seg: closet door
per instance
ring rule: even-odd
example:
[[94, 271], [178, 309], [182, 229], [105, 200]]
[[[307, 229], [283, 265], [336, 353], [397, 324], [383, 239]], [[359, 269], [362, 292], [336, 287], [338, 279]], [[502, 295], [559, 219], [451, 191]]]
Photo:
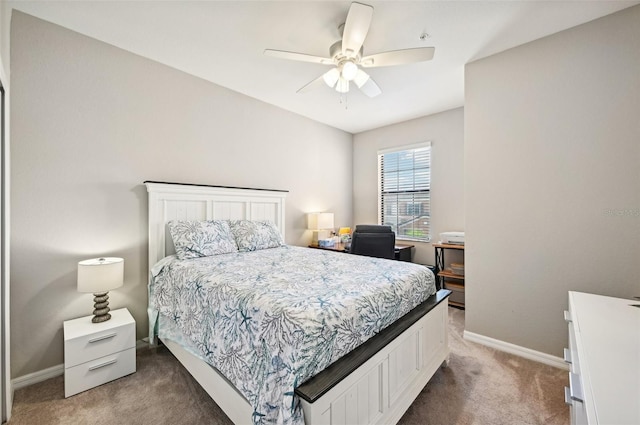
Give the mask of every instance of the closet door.
[[6, 164], [8, 159], [6, 141], [6, 116], [5, 89], [0, 78], [0, 410], [1, 422], [3, 423], [9, 419], [10, 395], [10, 389], [8, 385], [10, 375], [8, 345], [9, 332], [7, 315], [8, 311], [9, 296], [8, 289], [8, 279], [7, 242], [6, 238], [8, 235], [6, 231], [7, 221], [7, 198], [9, 189], [5, 173], [7, 169]]

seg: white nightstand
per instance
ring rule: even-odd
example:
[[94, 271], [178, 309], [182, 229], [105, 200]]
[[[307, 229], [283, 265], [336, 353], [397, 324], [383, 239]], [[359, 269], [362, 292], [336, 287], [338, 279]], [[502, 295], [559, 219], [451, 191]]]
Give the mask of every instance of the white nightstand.
[[65, 398], [135, 372], [136, 368], [136, 340], [135, 321], [126, 308], [111, 311], [112, 318], [106, 322], [92, 323], [92, 315], [64, 322], [65, 388]]

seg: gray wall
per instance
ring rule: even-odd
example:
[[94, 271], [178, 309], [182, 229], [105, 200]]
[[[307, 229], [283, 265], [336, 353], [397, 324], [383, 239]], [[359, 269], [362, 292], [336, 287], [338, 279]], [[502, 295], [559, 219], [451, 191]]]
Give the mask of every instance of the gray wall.
[[561, 314], [567, 306], [567, 291], [574, 290], [621, 297], [640, 296], [640, 6], [631, 8], [467, 65], [465, 87], [465, 159], [466, 291], [467, 297], [466, 330], [557, 356], [567, 344], [567, 330]]
[[[404, 122], [357, 134], [354, 137], [353, 171], [354, 193], [354, 224], [378, 223], [378, 165], [377, 150], [428, 141], [432, 142], [431, 209], [432, 240], [437, 241], [441, 232], [448, 231], [464, 231], [464, 184], [463, 180], [464, 170], [464, 112], [462, 107], [452, 110]], [[414, 262], [425, 264], [434, 264], [434, 250], [431, 243], [409, 242], [415, 244]], [[455, 258], [448, 253], [447, 262]]]
[[352, 135], [288, 112], [14, 10], [11, 30], [12, 98], [12, 227], [11, 298], [12, 373], [15, 377], [63, 363], [62, 321], [91, 313], [93, 296], [76, 292], [77, 261], [102, 255], [120, 256], [125, 259], [125, 286], [110, 293], [112, 308], [128, 307], [137, 321], [138, 339], [146, 335], [147, 217], [147, 194], [142, 182], [147, 179], [290, 190], [287, 202], [286, 243], [305, 246], [310, 238], [304, 212], [329, 210], [335, 213], [336, 224], [352, 222]]

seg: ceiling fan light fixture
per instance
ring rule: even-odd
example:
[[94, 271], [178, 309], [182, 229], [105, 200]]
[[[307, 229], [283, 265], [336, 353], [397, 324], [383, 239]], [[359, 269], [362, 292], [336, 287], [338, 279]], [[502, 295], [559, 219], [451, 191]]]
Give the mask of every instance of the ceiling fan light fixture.
[[359, 69], [355, 63], [351, 61], [345, 61], [341, 68], [341, 75], [345, 80], [349, 81], [353, 80], [356, 76]]
[[337, 68], [333, 68], [327, 72], [323, 75], [323, 79], [324, 81], [329, 87], [334, 88], [340, 77], [340, 73]]
[[[315, 87], [324, 83], [342, 94], [347, 93], [350, 88], [350, 82], [354, 83], [361, 92], [372, 98], [379, 95], [383, 92], [373, 79], [360, 68], [396, 66], [428, 61], [434, 58], [435, 47], [423, 47], [409, 48], [382, 52], [367, 56], [363, 56], [364, 49], [363, 44], [367, 36], [372, 21], [373, 7], [353, 0], [350, 7], [344, 24], [339, 27], [342, 39], [335, 42], [329, 47], [329, 57], [325, 57], [281, 50], [265, 49], [264, 54], [272, 57], [332, 66], [331, 70], [322, 74], [298, 90], [297, 93], [304, 93]], [[346, 105], [346, 96], [340, 96], [341, 102], [344, 98]], [[425, 32], [423, 37], [429, 37]]]
[[335, 88], [337, 92], [342, 93], [347, 93], [349, 90], [349, 81], [341, 77], [340, 77], [337, 83]]
[[358, 86], [356, 87], [361, 88], [370, 78], [368, 74], [359, 68], [358, 70], [353, 80], [353, 82]]

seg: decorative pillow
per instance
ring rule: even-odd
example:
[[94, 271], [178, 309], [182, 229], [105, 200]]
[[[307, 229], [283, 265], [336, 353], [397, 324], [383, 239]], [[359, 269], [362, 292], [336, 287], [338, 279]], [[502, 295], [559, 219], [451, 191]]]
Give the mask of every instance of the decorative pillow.
[[272, 222], [266, 221], [230, 220], [229, 223], [239, 251], [244, 252], [278, 247], [284, 245], [281, 234]]
[[170, 232], [174, 243], [177, 257], [181, 260], [193, 258], [204, 257], [233, 252], [237, 252], [238, 248], [228, 222], [224, 220], [211, 220], [207, 221], [171, 221], [168, 223]]

